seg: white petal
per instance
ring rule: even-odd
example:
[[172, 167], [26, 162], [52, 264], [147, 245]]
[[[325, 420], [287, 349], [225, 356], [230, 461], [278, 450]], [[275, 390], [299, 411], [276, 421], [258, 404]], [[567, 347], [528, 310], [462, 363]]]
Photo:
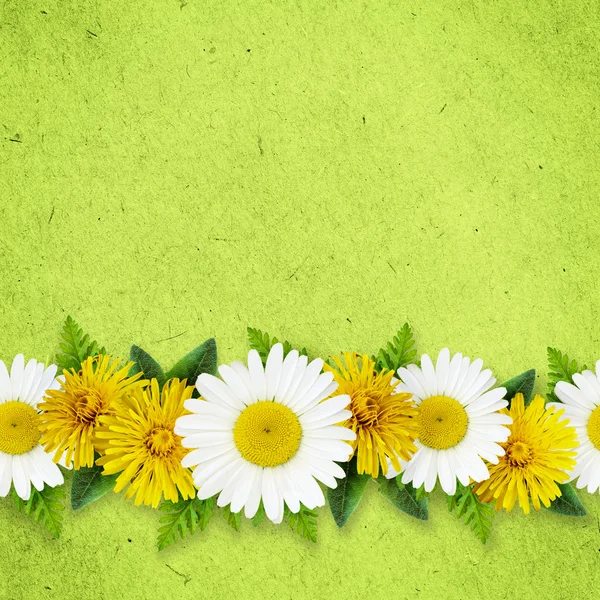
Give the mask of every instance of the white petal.
[[[491, 374], [491, 370], [486, 369], [479, 374], [475, 381], [465, 393], [462, 397], [462, 401], [463, 405], [467, 405], [474, 401], [495, 384], [496, 380]], [[507, 393], [503, 387], [498, 389], [504, 389], [504, 393]]]
[[[245, 461], [242, 461], [236, 470], [232, 472], [217, 499], [217, 506], [222, 507], [228, 505], [232, 501], [233, 495], [237, 487], [244, 484], [247, 480], [248, 471], [251, 464]], [[237, 510], [231, 510], [231, 512], [240, 512]]]
[[[11, 395], [10, 399], [15, 400], [19, 399], [23, 383], [24, 369], [24, 358], [23, 354], [17, 354], [14, 358], [11, 368], [11, 372], [10, 376], [11, 382]], [[28, 493], [27, 500], [29, 497]]]
[[441, 486], [445, 493], [451, 496], [455, 494], [456, 490], [456, 476], [452, 467], [453, 467], [448, 460], [447, 452], [443, 450], [438, 452], [438, 462], [437, 471]]
[[347, 410], [342, 410], [326, 418], [324, 418], [318, 421], [310, 422], [304, 422], [301, 420], [305, 415], [300, 419], [304, 431], [309, 430], [313, 430], [332, 425], [337, 425], [342, 423], [349, 419], [352, 415], [351, 411]]
[[208, 431], [204, 431], [187, 436], [183, 438], [181, 443], [184, 448], [203, 448], [226, 443], [228, 442], [233, 441], [233, 434], [230, 430], [229, 432], [221, 431], [212, 432]]
[[[15, 490], [20, 498], [24, 500], [29, 500], [31, 492], [31, 486], [29, 478], [27, 476], [22, 464], [20, 455], [13, 455], [12, 474]], [[11, 381], [12, 379], [12, 370], [11, 372]], [[14, 394], [14, 387], [13, 392]]]
[[308, 357], [304, 355], [298, 357], [298, 360], [293, 375], [285, 394], [281, 396], [280, 404], [287, 405], [295, 398], [295, 393], [303, 378], [308, 365]]
[[253, 388], [254, 394], [259, 401], [266, 399], [266, 384], [264, 368], [260, 356], [257, 351], [253, 349], [248, 353], [248, 369]]
[[440, 351], [436, 364], [436, 374], [438, 386], [438, 393], [443, 394], [446, 387], [447, 382], [449, 374], [450, 360], [450, 353], [448, 348], [445, 348]]
[[294, 393], [294, 397], [290, 399], [287, 406], [294, 411], [302, 399], [316, 382], [322, 370], [323, 364], [323, 359], [317, 358], [308, 365], [298, 386]]
[[462, 357], [456, 380], [451, 390], [448, 386], [446, 395], [452, 398], [456, 398], [461, 389], [469, 371], [470, 365], [470, 357]]
[[470, 364], [470, 365], [460, 388], [455, 390], [454, 394], [454, 398], [460, 401], [462, 400], [480, 375], [482, 369], [483, 363], [482, 359], [477, 359]]
[[274, 399], [280, 403], [285, 396], [295, 373], [299, 358], [299, 354], [297, 350], [291, 350], [285, 358], [283, 362], [280, 377]]
[[426, 390], [429, 396], [433, 396], [438, 394], [438, 387], [437, 378], [433, 364], [430, 358], [427, 354], [423, 354], [421, 360], [421, 368], [425, 381]]
[[265, 468], [263, 473], [262, 490], [262, 499], [266, 515], [271, 521], [276, 522], [278, 518], [280, 510], [280, 505], [283, 501], [278, 492], [273, 476], [272, 469], [268, 468]]
[[[35, 359], [30, 359], [27, 364], [24, 370], [20, 396], [21, 401], [26, 403], [33, 384], [37, 385], [40, 381], [35, 381], [35, 377], [38, 363]], [[41, 365], [42, 369], [43, 371], [43, 365]]]
[[12, 480], [12, 455], [0, 452], [0, 497], [5, 497], [9, 492], [11, 488]]
[[341, 396], [336, 396], [321, 403], [309, 411], [300, 416], [299, 420], [301, 424], [308, 424], [317, 422], [327, 418], [336, 413], [346, 408], [352, 399], [347, 395], [339, 395]]
[[327, 372], [319, 375], [319, 376], [313, 385], [306, 393], [294, 406], [294, 411], [298, 414], [302, 414], [313, 408], [323, 400], [333, 394], [338, 387], [338, 383], [333, 381], [334, 375], [332, 372]]
[[271, 400], [275, 397], [281, 374], [283, 363], [283, 347], [281, 343], [276, 343], [271, 349], [268, 356], [265, 369], [266, 389], [266, 399]]
[[425, 387], [425, 380], [421, 371], [417, 366], [412, 364], [404, 368], [398, 369], [398, 374], [400, 378], [407, 387], [409, 392], [421, 399], [428, 397], [429, 395]]
[[182, 458], [181, 464], [185, 469], [214, 459], [218, 457], [231, 452], [235, 447], [233, 440], [230, 442], [203, 448], [199, 448], [190, 452]]
[[253, 483], [247, 499], [245, 505], [244, 513], [247, 518], [253, 518], [258, 510], [260, 503], [262, 491], [262, 482], [264, 470], [261, 466], [255, 472]]
[[8, 371], [4, 362], [0, 360], [0, 403], [11, 399], [12, 393], [12, 387]]
[[206, 499], [213, 496], [217, 493], [220, 492], [229, 480], [230, 476], [238, 470], [239, 466], [243, 463], [244, 459], [240, 457], [229, 464], [212, 475], [205, 483], [201, 484], [198, 493], [198, 498], [202, 499]]
[[441, 392], [442, 394], [452, 398], [452, 392], [459, 376], [463, 357], [461, 353], [456, 353], [452, 358], [450, 362], [448, 375], [445, 387]]
[[309, 440], [314, 439], [336, 439], [352, 441], [356, 439], [356, 433], [346, 427], [334, 426], [327, 426], [321, 428], [310, 430], [305, 430], [303, 433], [303, 439]]
[[593, 410], [595, 406], [591, 399], [587, 398], [577, 387], [567, 382], [559, 381], [555, 387], [555, 394], [563, 403], [576, 406], [584, 409]]
[[245, 464], [245, 470], [240, 479], [232, 494], [230, 510], [234, 513], [239, 512], [244, 506], [247, 501], [257, 476], [260, 467], [250, 463]]
[[229, 365], [224, 364], [219, 366], [218, 370], [221, 377], [228, 386], [233, 394], [245, 405], [249, 405], [254, 401], [249, 388], [249, 375], [247, 380], [244, 379]]

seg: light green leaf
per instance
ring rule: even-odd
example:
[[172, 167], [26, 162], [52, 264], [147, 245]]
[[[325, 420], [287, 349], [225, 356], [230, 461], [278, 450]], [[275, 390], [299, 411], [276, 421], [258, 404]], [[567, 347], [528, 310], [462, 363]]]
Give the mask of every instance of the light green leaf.
[[166, 374], [166, 379], [177, 378], [181, 380], [186, 379], [189, 385], [195, 385], [197, 379], [200, 374], [205, 373], [216, 375], [217, 367], [217, 350], [215, 338], [211, 338], [187, 354], [174, 365]]
[[138, 373], [142, 373], [143, 378], [150, 380], [156, 378], [160, 388], [165, 384], [166, 378], [162, 368], [155, 359], [142, 349], [136, 345], [132, 345], [130, 352], [130, 359], [134, 364], [129, 371], [129, 375], [132, 376]]
[[14, 493], [15, 501], [16, 505], [19, 510], [23, 510], [26, 515], [32, 517], [34, 521], [40, 524], [52, 534], [55, 538], [59, 538], [62, 530], [63, 516], [65, 493], [64, 485], [56, 487], [50, 487], [46, 485], [40, 492], [32, 486], [29, 500], [23, 501]]
[[517, 393], [523, 393], [525, 406], [531, 403], [533, 389], [535, 382], [536, 372], [533, 368], [504, 382], [500, 387], [505, 387], [507, 391], [504, 397], [510, 402], [515, 397]]
[[160, 523], [164, 523], [159, 528], [158, 533], [157, 544], [159, 551], [165, 548], [199, 529], [204, 530], [208, 523], [211, 517], [214, 504], [214, 499], [199, 500], [198, 497], [186, 500], [180, 500], [176, 503], [165, 501], [161, 503], [159, 509], [163, 514], [160, 518]]
[[71, 491], [71, 506], [73, 510], [77, 510], [88, 504], [97, 500], [114, 488], [118, 474], [102, 475], [103, 469], [101, 466], [95, 465], [91, 467], [83, 467], [73, 472]]
[[327, 488], [328, 500], [331, 512], [338, 527], [343, 527], [357, 507], [361, 499], [367, 484], [372, 476], [365, 474], [358, 475], [356, 468], [356, 456], [349, 462], [339, 464], [346, 473], [346, 477], [338, 481], [337, 488]]
[[491, 505], [479, 501], [471, 486], [464, 486], [457, 483], [457, 489], [454, 496], [449, 496], [447, 500], [448, 504], [448, 508], [450, 512], [455, 511], [458, 517], [463, 519], [464, 523], [469, 526], [481, 542], [485, 544], [488, 538], [491, 528], [493, 513], [493, 509]]
[[[272, 347], [280, 341], [275, 337], [271, 338], [268, 334], [261, 331], [261, 330], [248, 327], [247, 330], [250, 347], [258, 352], [264, 365], [267, 361], [268, 355]], [[282, 341], [284, 357], [293, 349], [292, 345], [286, 341]], [[301, 355], [309, 356], [306, 348], [304, 348], [298, 352]]]
[[420, 488], [416, 489], [410, 484], [402, 484], [401, 480], [401, 476], [391, 479], [387, 479], [384, 477], [378, 477], [379, 488], [379, 492], [393, 505], [400, 510], [413, 517], [422, 520], [428, 520], [428, 514], [427, 497], [418, 498]]
[[63, 341], [59, 344], [62, 352], [59, 352], [56, 357], [56, 363], [60, 372], [65, 369], [79, 371], [85, 359], [101, 354], [105, 354], [106, 350], [98, 346], [97, 342], [91, 340], [87, 334], [84, 335], [82, 330], [74, 320], [69, 316], [67, 316], [61, 336]]
[[560, 381], [565, 381], [573, 384], [573, 374], [581, 372], [588, 368], [584, 365], [580, 368], [577, 364], [575, 360], [570, 360], [566, 354], [563, 355], [558, 349], [547, 347], [549, 368], [548, 379], [548, 392], [547, 396], [549, 401], [560, 402], [554, 391], [556, 384]]
[[228, 523], [231, 527], [237, 531], [240, 531], [241, 525], [241, 511], [236, 513], [232, 513], [230, 509], [230, 505], [223, 506], [223, 513]]
[[564, 484], [556, 483], [561, 490], [562, 495], [556, 498], [546, 510], [567, 516], [574, 516], [579, 517], [586, 516], [587, 513], [576, 492], [572, 485], [566, 483]]
[[263, 504], [262, 499], [261, 500], [258, 509], [255, 515], [252, 519], [253, 523], [253, 526], [256, 527], [260, 525], [266, 516]]
[[416, 356], [416, 350], [414, 346], [413, 332], [409, 324], [405, 323], [401, 329], [393, 338], [392, 342], [388, 342], [387, 347], [380, 350], [377, 356], [372, 357], [375, 363], [375, 367], [377, 371], [390, 370], [395, 373], [399, 368], [415, 362]]
[[318, 514], [316, 510], [308, 508], [301, 504], [300, 509], [298, 513], [293, 513], [286, 508], [288, 522], [289, 526], [304, 538], [316, 543], [317, 539], [317, 519]]

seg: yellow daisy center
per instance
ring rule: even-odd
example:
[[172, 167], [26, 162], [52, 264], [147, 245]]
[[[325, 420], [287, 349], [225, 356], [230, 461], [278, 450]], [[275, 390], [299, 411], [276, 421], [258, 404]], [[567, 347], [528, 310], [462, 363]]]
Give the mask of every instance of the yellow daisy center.
[[169, 454], [177, 444], [172, 430], [162, 427], [156, 427], [150, 431], [146, 439], [146, 445], [151, 454], [158, 456], [165, 456]]
[[525, 467], [530, 464], [534, 456], [533, 449], [525, 442], [518, 441], [508, 445], [506, 449], [506, 462], [512, 467]]
[[590, 440], [599, 451], [600, 449], [600, 406], [597, 406], [591, 414], [587, 424], [587, 432]]
[[105, 400], [97, 390], [88, 388], [84, 388], [73, 391], [75, 413], [77, 421], [83, 424], [95, 425], [97, 419], [105, 410]]
[[420, 421], [419, 440], [426, 446], [436, 449], [446, 449], [457, 445], [465, 436], [468, 424], [468, 416], [462, 405], [455, 399], [441, 395], [436, 395], [424, 399], [419, 406], [420, 412]]
[[292, 410], [281, 404], [270, 401], [259, 401], [245, 408], [236, 421], [234, 428], [234, 441], [243, 458], [250, 462], [263, 467], [273, 467], [285, 463], [295, 455], [298, 449], [302, 434], [302, 430], [299, 420]]
[[14, 455], [26, 453], [33, 449], [38, 443], [41, 435], [39, 429], [40, 419], [37, 411], [31, 406], [23, 402], [17, 401], [9, 401], [0, 405], [0, 451]]

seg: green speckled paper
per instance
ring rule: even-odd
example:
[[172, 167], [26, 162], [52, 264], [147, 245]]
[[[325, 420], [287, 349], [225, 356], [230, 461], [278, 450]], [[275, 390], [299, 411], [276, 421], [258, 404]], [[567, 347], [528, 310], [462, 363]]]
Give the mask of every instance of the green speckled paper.
[[[0, 358], [9, 362], [17, 351], [44, 360], [56, 352], [58, 332], [67, 313], [114, 352], [126, 357], [131, 342], [142, 346], [167, 365], [210, 335], [217, 338], [221, 362], [245, 358], [247, 325], [259, 327], [323, 355], [345, 349], [374, 352], [408, 319], [416, 331], [419, 351], [435, 354], [444, 346], [483, 359], [501, 381], [532, 367], [538, 369], [537, 392], [546, 391], [546, 346], [553, 345], [588, 363], [600, 358], [598, 254], [600, 250], [598, 206], [599, 92], [599, 5], [576, 0], [405, 2], [148, 0], [126, 3], [108, 1], [2, 0], [0, 12]], [[498, 515], [486, 547], [447, 510], [441, 493], [432, 495], [429, 522], [422, 523], [394, 510], [370, 484], [362, 504], [344, 529], [338, 530], [326, 508], [320, 510], [319, 542], [314, 546], [284, 527], [244, 525], [238, 534], [219, 516], [204, 531], [159, 554], [154, 547], [159, 514], [113, 494], [75, 513], [67, 510], [62, 539], [55, 540], [5, 500], [0, 502], [0, 599], [313, 599], [526, 600], [593, 598], [600, 594], [600, 497], [581, 494], [589, 517], [571, 519], [547, 513]]]

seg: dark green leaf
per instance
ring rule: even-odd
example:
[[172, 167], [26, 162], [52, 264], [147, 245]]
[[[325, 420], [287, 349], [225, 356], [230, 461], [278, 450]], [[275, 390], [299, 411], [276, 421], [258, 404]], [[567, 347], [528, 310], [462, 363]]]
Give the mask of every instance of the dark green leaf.
[[573, 375], [588, 368], [584, 365], [579, 368], [575, 360], [570, 360], [566, 354], [563, 355], [558, 349], [547, 347], [549, 368], [548, 379], [548, 392], [547, 396], [549, 401], [560, 402], [554, 391], [556, 384], [560, 381], [565, 381], [573, 384]]
[[464, 486], [457, 483], [457, 489], [454, 496], [449, 496], [447, 500], [449, 512], [456, 511], [457, 517], [462, 518], [465, 524], [470, 527], [481, 542], [485, 544], [488, 538], [491, 528], [493, 513], [493, 509], [491, 505], [479, 501], [471, 486]]
[[371, 477], [369, 474], [358, 474], [356, 468], [356, 456], [349, 462], [340, 464], [346, 473], [346, 477], [338, 481], [336, 489], [328, 488], [327, 492], [328, 500], [331, 512], [338, 527], [343, 527], [359, 504], [367, 484]]
[[413, 517], [422, 520], [428, 520], [428, 513], [427, 498], [423, 497], [419, 499], [417, 497], [419, 490], [415, 489], [411, 484], [402, 484], [400, 480], [401, 476], [396, 477], [398, 478], [390, 479], [383, 477], [378, 478], [379, 485], [379, 492], [393, 505], [400, 510]]
[[61, 335], [62, 341], [60, 345], [61, 352], [56, 355], [56, 361], [59, 371], [72, 369], [79, 372], [81, 365], [86, 358], [106, 353], [105, 349], [98, 346], [97, 342], [91, 340], [87, 334], [84, 335], [82, 330], [72, 318], [68, 316], [63, 327], [63, 331]]
[[253, 522], [253, 526], [255, 527], [259, 526], [262, 521], [263, 521], [265, 517], [265, 513], [263, 503], [261, 498], [261, 500], [258, 509], [255, 515], [252, 520]]
[[114, 488], [118, 474], [102, 475], [103, 468], [97, 465], [90, 467], [83, 467], [73, 472], [71, 492], [71, 505], [73, 510], [77, 510], [88, 504], [97, 500]]
[[318, 515], [317, 511], [313, 509], [309, 509], [303, 505], [300, 505], [300, 509], [298, 513], [293, 513], [286, 508], [288, 522], [289, 526], [304, 538], [316, 543], [317, 539], [317, 521], [316, 519]]
[[588, 515], [576, 492], [572, 485], [568, 484], [569, 483], [563, 484], [557, 483], [562, 492], [561, 496], [552, 501], [548, 510], [562, 515], [579, 517]]
[[37, 491], [32, 485], [30, 499], [25, 502], [19, 498], [16, 501], [17, 508], [24, 511], [26, 515], [31, 517], [51, 533], [55, 538], [59, 538], [62, 530], [62, 526], [65, 494], [64, 485], [56, 487], [50, 487], [46, 485], [41, 491]]
[[214, 504], [214, 499], [199, 500], [198, 497], [186, 500], [180, 500], [176, 503], [165, 501], [160, 505], [159, 509], [163, 514], [160, 518], [160, 523], [164, 523], [159, 528], [158, 532], [157, 545], [159, 550], [163, 550], [168, 546], [183, 538], [188, 534], [193, 534], [197, 529], [204, 530], [208, 523], [212, 515], [212, 511]]
[[536, 376], [536, 371], [531, 369], [504, 382], [500, 387], [505, 387], [507, 391], [505, 397], [510, 402], [515, 397], [517, 393], [522, 393], [524, 397], [524, 402], [526, 407], [530, 403]]
[[[261, 330], [248, 327], [247, 330], [250, 347], [258, 352], [264, 365], [267, 361], [268, 355], [272, 347], [280, 341], [275, 337], [271, 338], [268, 333], [263, 333]], [[293, 348], [292, 345], [286, 341], [282, 341], [284, 358]], [[298, 352], [301, 355], [309, 356], [306, 348], [304, 348]]]
[[131, 376], [141, 372], [144, 378], [150, 380], [155, 377], [161, 389], [166, 380], [163, 370], [156, 360], [152, 358], [149, 354], [139, 347], [135, 345], [132, 345], [130, 353], [130, 360], [135, 363], [131, 368], [129, 374]]
[[236, 531], [240, 531], [241, 523], [241, 511], [236, 513], [232, 513], [228, 504], [223, 509], [223, 513], [227, 520], [229, 525], [235, 529]]
[[166, 374], [166, 379], [177, 378], [181, 380], [186, 379], [189, 385], [195, 385], [197, 379], [200, 374], [207, 373], [212, 375], [216, 375], [217, 367], [217, 349], [215, 339], [211, 338], [187, 354], [174, 365]]
[[405, 323], [401, 329], [393, 338], [392, 342], [388, 342], [387, 347], [380, 350], [377, 356], [372, 357], [375, 363], [375, 367], [377, 371], [390, 370], [395, 373], [399, 368], [415, 362], [416, 356], [416, 350], [414, 346], [413, 332], [408, 323]]

